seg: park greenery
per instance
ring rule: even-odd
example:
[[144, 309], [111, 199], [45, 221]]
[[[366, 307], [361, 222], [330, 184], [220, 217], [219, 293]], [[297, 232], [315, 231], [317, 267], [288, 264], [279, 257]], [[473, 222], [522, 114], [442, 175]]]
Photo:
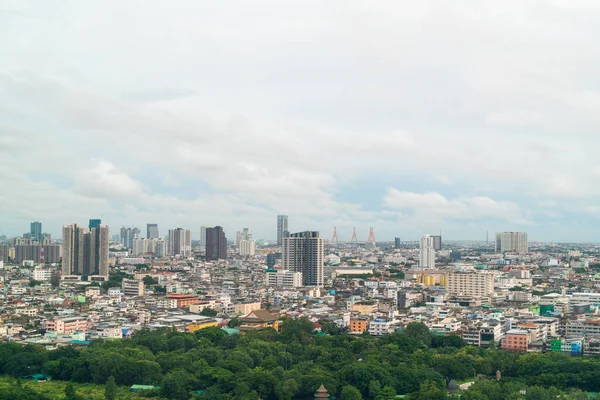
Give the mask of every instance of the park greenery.
[[[322, 321], [322, 334], [315, 334], [313, 324], [305, 318], [284, 320], [281, 333], [269, 328], [243, 335], [229, 334], [219, 328], [206, 328], [189, 334], [168, 330], [140, 330], [130, 338], [119, 340], [97, 340], [84, 348], [64, 347], [49, 351], [40, 346], [0, 343], [0, 373], [17, 378], [37, 373], [43, 373], [66, 385], [60, 397], [49, 397], [15, 381], [0, 392], [0, 399], [12, 399], [81, 398], [77, 389], [78, 385], [104, 385], [104, 398], [123, 398], [117, 394], [134, 384], [153, 385], [158, 388], [136, 395], [160, 399], [250, 399], [277, 400], [312, 399], [317, 388], [323, 383], [330, 395], [342, 399], [392, 400], [398, 395], [406, 395], [413, 400], [457, 399], [446, 392], [448, 379], [458, 382], [476, 381], [469, 389], [461, 392], [461, 400], [485, 400], [520, 399], [533, 400], [558, 399], [573, 400], [586, 398], [584, 391], [600, 391], [600, 359], [570, 356], [558, 353], [515, 354], [499, 350], [492, 346], [488, 349], [468, 346], [457, 336], [432, 335], [422, 323], [409, 323], [405, 330], [377, 338], [366, 335], [348, 335], [331, 323]], [[496, 381], [497, 370], [502, 378]]]

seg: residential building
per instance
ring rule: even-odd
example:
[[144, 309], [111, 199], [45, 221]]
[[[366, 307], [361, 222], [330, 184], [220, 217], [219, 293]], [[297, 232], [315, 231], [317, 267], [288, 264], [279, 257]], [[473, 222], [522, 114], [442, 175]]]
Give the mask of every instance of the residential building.
[[243, 230], [236, 233], [236, 247], [240, 248], [239, 247], [242, 240], [248, 240], [246, 241], [252, 240], [252, 235], [251, 231], [247, 228], [243, 228]]
[[568, 320], [566, 324], [566, 328], [565, 332], [567, 337], [578, 337], [583, 336], [596, 337], [600, 337], [600, 317], [595, 319], [577, 320]]
[[109, 272], [108, 267], [109, 243], [109, 228], [106, 224], [99, 227], [90, 229], [84, 228], [74, 224], [63, 226], [62, 241], [63, 250], [62, 271], [62, 276], [70, 276], [75, 275], [87, 277], [88, 276], [102, 276], [107, 277]]
[[5, 263], [9, 262], [8, 261], [9, 252], [9, 248], [7, 244], [0, 244], [0, 262]]
[[174, 256], [188, 257], [192, 255], [191, 248], [191, 230], [187, 229], [179, 228], [168, 230], [169, 244], [169, 255]]
[[58, 263], [60, 260], [60, 245], [52, 245], [50, 244], [44, 245], [36, 243], [35, 244], [21, 245], [14, 246], [15, 254], [14, 262], [20, 264], [24, 261], [30, 260], [36, 263]]
[[277, 218], [277, 244], [281, 246], [283, 242], [283, 238], [287, 235], [288, 229], [288, 216], [286, 215], [278, 215]]
[[49, 281], [51, 277], [52, 273], [51, 270], [41, 267], [36, 267], [33, 271], [33, 279], [37, 281]]
[[145, 292], [145, 288], [143, 280], [126, 279], [122, 279], [122, 293], [126, 296], [131, 297], [144, 296]]
[[284, 287], [297, 288], [303, 286], [302, 273], [300, 272], [296, 272], [281, 270], [268, 269], [266, 272], [266, 282], [267, 286]]
[[159, 237], [159, 235], [158, 224], [154, 223], [148, 223], [147, 226], [147, 231], [146, 238], [149, 239], [158, 239]]
[[315, 231], [307, 231], [288, 235], [282, 240], [282, 269], [294, 272], [302, 272], [303, 286], [323, 286], [324, 282], [324, 240], [319, 237], [319, 232]]
[[502, 341], [502, 349], [513, 352], [527, 352], [529, 346], [530, 340], [529, 334], [527, 330], [513, 329], [507, 331], [505, 337]]
[[206, 255], [205, 257], [207, 261], [212, 261], [223, 260], [227, 259], [227, 239], [223, 230], [222, 226], [214, 226], [216, 227], [206, 228]]
[[435, 268], [435, 253], [434, 242], [433, 237], [429, 235], [426, 235], [421, 238], [420, 243], [420, 259], [419, 268]]
[[523, 254], [528, 252], [528, 244], [527, 233], [523, 232], [500, 232], [496, 234], [496, 244], [495, 246], [496, 252], [501, 252], [516, 253]]
[[255, 241], [253, 240], [241, 240], [239, 244], [238, 251], [240, 256], [249, 256], [251, 257], [255, 255], [256, 248]]
[[448, 277], [447, 293], [453, 295], [477, 297], [491, 296], [494, 292], [494, 276], [492, 273], [484, 272], [451, 272]]
[[69, 318], [64, 318], [46, 321], [46, 330], [53, 331], [57, 333], [66, 334], [70, 334], [78, 332], [85, 332], [88, 328], [88, 323], [86, 319], [82, 317], [67, 317]]
[[368, 318], [364, 317], [362, 318], [351, 318], [350, 321], [350, 333], [362, 333], [368, 329], [368, 322], [369, 322]]
[[368, 324], [368, 331], [370, 335], [375, 336], [382, 336], [394, 332], [394, 327], [391, 321], [387, 319], [383, 318], [376, 318]]

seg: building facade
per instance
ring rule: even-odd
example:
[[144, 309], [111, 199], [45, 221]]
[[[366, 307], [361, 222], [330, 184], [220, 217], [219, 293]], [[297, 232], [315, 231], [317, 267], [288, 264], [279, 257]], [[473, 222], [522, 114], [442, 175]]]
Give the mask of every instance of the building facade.
[[420, 268], [435, 268], [435, 256], [434, 239], [431, 235], [426, 235], [421, 238], [420, 243], [420, 265], [419, 263]]
[[496, 234], [496, 247], [495, 245], [496, 252], [501, 252], [516, 253], [523, 254], [528, 253], [528, 244], [527, 233], [523, 232], [500, 232]]
[[169, 254], [172, 256], [178, 256], [187, 257], [191, 255], [191, 230], [187, 229], [177, 228], [175, 229], [169, 230], [168, 237], [169, 235]]
[[108, 276], [109, 236], [109, 227], [106, 225], [99, 225], [101, 227], [89, 229], [74, 224], [63, 226], [62, 239], [63, 252], [62, 273], [65, 276], [73, 275], [84, 276]]
[[288, 231], [288, 216], [286, 215], [278, 215], [277, 218], [277, 243], [278, 245], [282, 245], [283, 241], [283, 239], [286, 235]]
[[477, 297], [491, 296], [494, 292], [494, 275], [486, 272], [453, 272], [448, 275], [447, 286], [447, 293], [453, 295]]
[[302, 272], [296, 272], [280, 270], [268, 269], [266, 272], [266, 283], [268, 286], [283, 287], [291, 287], [295, 288], [302, 287], [303, 283], [302, 276]]
[[227, 259], [227, 239], [223, 230], [222, 226], [217, 226], [206, 229], [206, 260], [209, 261], [223, 260]]
[[303, 286], [323, 286], [324, 282], [324, 239], [319, 237], [319, 232], [315, 231], [307, 231], [288, 235], [282, 239], [282, 268], [287, 271], [298, 272], [302, 273], [303, 281]]
[[146, 238], [149, 239], [158, 239], [159, 237], [159, 235], [158, 224], [154, 223], [151, 223], [147, 224], [147, 229]]

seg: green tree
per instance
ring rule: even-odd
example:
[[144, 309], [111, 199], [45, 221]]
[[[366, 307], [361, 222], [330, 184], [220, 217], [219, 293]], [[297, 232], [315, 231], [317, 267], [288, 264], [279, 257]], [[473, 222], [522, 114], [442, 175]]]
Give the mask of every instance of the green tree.
[[228, 321], [227, 326], [230, 328], [235, 328], [242, 324], [241, 323], [238, 318], [233, 318]]
[[163, 380], [161, 386], [161, 392], [164, 397], [175, 400], [189, 400], [193, 381], [193, 376], [187, 372], [181, 369], [178, 369], [166, 375]]
[[158, 284], [158, 281], [153, 278], [152, 277], [147, 275], [143, 279], [143, 283], [147, 286], [154, 285]]
[[115, 400], [117, 395], [117, 385], [116, 385], [114, 376], [110, 376], [107, 381], [105, 385], [105, 389], [104, 396], [106, 400]]
[[342, 388], [340, 396], [340, 400], [362, 400], [363, 398], [361, 392], [356, 388], [350, 385], [347, 385]]
[[430, 346], [432, 341], [431, 336], [429, 329], [425, 324], [418, 322], [411, 322], [406, 325], [405, 331], [406, 335], [412, 339], [423, 342], [425, 345]]
[[50, 282], [52, 287], [55, 288], [59, 287], [60, 283], [60, 275], [57, 273], [53, 273], [50, 278]]
[[218, 312], [212, 309], [213, 308], [205, 307], [200, 313], [200, 315], [210, 317], [216, 317], [217, 313]]
[[73, 383], [69, 382], [65, 387], [65, 394], [66, 400], [82, 400], [80, 396], [76, 394], [76, 390], [74, 387]]

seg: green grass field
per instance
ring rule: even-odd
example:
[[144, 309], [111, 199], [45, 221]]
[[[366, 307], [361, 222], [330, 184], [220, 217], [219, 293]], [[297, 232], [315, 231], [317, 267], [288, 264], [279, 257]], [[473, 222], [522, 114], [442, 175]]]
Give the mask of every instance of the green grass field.
[[[40, 383], [37, 383], [31, 380], [21, 380], [22, 386], [30, 388], [41, 394], [45, 395], [52, 399], [60, 400], [65, 399], [65, 387], [68, 382], [58, 381], [52, 381]], [[93, 399], [104, 400], [104, 385], [86, 384], [76, 384], [75, 382], [74, 386], [78, 395], [85, 399]], [[139, 399], [142, 398], [130, 392], [128, 387], [118, 387], [117, 399]], [[0, 391], [4, 388], [8, 387], [14, 380], [13, 378], [5, 376], [0, 376]]]

